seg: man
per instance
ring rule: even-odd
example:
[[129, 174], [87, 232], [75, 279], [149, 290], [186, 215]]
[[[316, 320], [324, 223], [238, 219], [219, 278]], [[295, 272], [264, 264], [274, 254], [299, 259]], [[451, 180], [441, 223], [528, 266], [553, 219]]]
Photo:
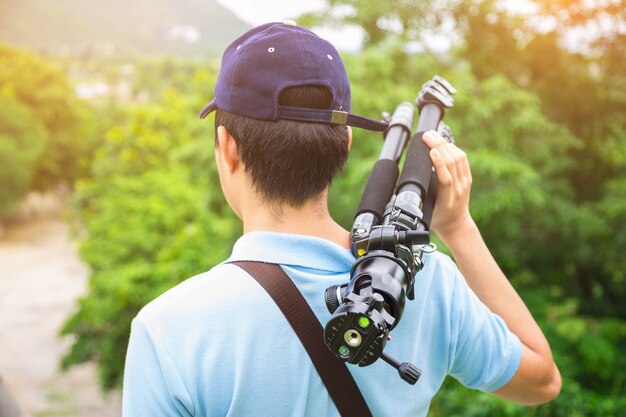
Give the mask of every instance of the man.
[[[336, 120], [333, 112], [350, 112], [350, 88], [345, 69], [335, 48], [306, 29], [289, 22], [265, 24], [245, 33], [225, 50], [214, 98], [200, 116], [216, 111], [216, 160], [223, 192], [231, 208], [243, 220], [244, 234], [236, 243], [230, 258], [210, 271], [187, 280], [150, 303], [134, 319], [126, 364], [124, 386], [124, 416], [335, 416], [339, 414], [303, 346], [274, 302], [256, 281], [231, 261], [257, 261], [279, 264], [301, 292], [322, 325], [331, 318], [322, 298], [326, 287], [347, 282], [354, 259], [349, 249], [349, 233], [331, 219], [327, 206], [328, 186], [347, 159], [352, 137], [350, 125], [375, 130], [381, 128], [378, 122], [351, 114]], [[415, 386], [404, 383], [393, 368], [379, 361], [365, 368], [348, 367], [374, 416], [426, 416], [430, 402], [448, 373], [464, 384], [524, 404], [536, 404], [556, 398], [562, 385], [547, 342], [527, 308], [503, 275], [484, 243], [468, 209], [472, 173], [464, 153], [431, 131], [423, 139], [430, 148], [440, 187], [432, 228], [453, 253], [459, 268], [446, 256], [436, 253], [424, 256], [425, 268], [416, 275], [415, 300], [407, 302], [405, 313], [385, 351], [420, 367], [424, 374]]]

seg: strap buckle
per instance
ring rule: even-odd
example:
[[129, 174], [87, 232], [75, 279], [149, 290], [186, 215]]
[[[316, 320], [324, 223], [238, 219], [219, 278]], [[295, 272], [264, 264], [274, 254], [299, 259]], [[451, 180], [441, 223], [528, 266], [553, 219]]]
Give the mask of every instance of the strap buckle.
[[331, 123], [334, 124], [346, 125], [347, 123], [348, 117], [348, 113], [344, 111], [340, 111], [334, 110], [332, 112], [331, 119]]

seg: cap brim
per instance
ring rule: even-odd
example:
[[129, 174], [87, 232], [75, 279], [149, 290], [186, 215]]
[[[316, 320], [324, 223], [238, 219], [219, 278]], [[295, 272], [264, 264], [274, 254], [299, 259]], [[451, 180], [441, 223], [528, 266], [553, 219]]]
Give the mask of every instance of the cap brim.
[[210, 113], [218, 108], [218, 107], [216, 103], [216, 99], [214, 98], [199, 114], [199, 118], [203, 119]]

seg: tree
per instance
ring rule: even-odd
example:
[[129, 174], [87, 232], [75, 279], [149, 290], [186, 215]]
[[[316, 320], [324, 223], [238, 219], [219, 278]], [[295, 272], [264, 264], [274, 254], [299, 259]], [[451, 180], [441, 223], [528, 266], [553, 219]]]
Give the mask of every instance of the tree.
[[[536, 1], [537, 9], [532, 19], [524, 19], [496, 7], [492, 0], [462, 5], [456, 12], [462, 17], [465, 45], [460, 55], [471, 62], [473, 72], [481, 78], [503, 73], [517, 84], [537, 94], [541, 100], [543, 112], [551, 119], [565, 126], [580, 139], [579, 145], [569, 151], [568, 157], [577, 163], [570, 166], [563, 179], [567, 181], [572, 193], [569, 199], [551, 207], [554, 220], [546, 242], [559, 242], [558, 248], [543, 248], [535, 254], [541, 270], [549, 270], [559, 283], [569, 282], [567, 293], [582, 297], [581, 311], [596, 315], [617, 315], [626, 319], [626, 310], [620, 301], [626, 294], [620, 273], [614, 261], [608, 262], [605, 254], [626, 250], [619, 233], [621, 215], [604, 215], [608, 204], [613, 212], [623, 213], [625, 208], [616, 202], [614, 193], [620, 190], [616, 180], [626, 175], [626, 65], [625, 33], [619, 28], [626, 24], [623, 2], [618, 1], [593, 4], [586, 2], [550, 2]], [[564, 44], [567, 35], [580, 27], [608, 26], [607, 30], [589, 33], [586, 42], [567, 48]], [[553, 27], [547, 31], [532, 21], [553, 22]]]
[[9, 217], [13, 214], [17, 204], [30, 188], [37, 161], [45, 147], [48, 137], [45, 129], [28, 108], [13, 99], [0, 95], [0, 185], [0, 218]]
[[393, 42], [403, 44], [409, 41], [420, 42], [424, 40], [425, 30], [437, 31], [443, 29], [446, 25], [446, 21], [450, 16], [450, 8], [454, 1], [449, 0], [431, 0], [425, 1], [403, 0], [392, 0], [384, 2], [378, 2], [370, 0], [328, 0], [324, 9], [320, 12], [314, 12], [303, 15], [299, 20], [306, 26], [323, 25], [355, 25], [363, 29], [365, 36], [365, 47], [378, 46], [383, 43]]
[[[0, 44], [0, 96], [19, 104], [25, 111], [13, 115], [28, 118], [24, 123], [41, 125], [47, 137], [44, 148], [39, 154], [37, 160], [32, 167], [31, 181], [27, 189], [45, 190], [63, 180], [71, 183], [85, 173], [84, 157], [88, 155], [93, 147], [93, 139], [86, 122], [90, 114], [75, 96], [72, 88], [63, 72], [51, 62], [24, 51]], [[18, 140], [6, 136], [4, 140]]]
[[108, 131], [94, 161], [90, 177], [79, 181], [74, 199], [76, 219], [85, 236], [80, 248], [81, 257], [91, 268], [89, 292], [80, 302], [77, 310], [65, 323], [62, 334], [75, 336], [72, 346], [62, 362], [64, 367], [94, 359], [98, 361], [101, 386], [108, 388], [121, 386], [125, 354], [129, 337], [131, 320], [144, 305], [181, 281], [206, 270], [226, 258], [240, 230], [221, 195], [221, 191], [212, 158], [213, 143], [203, 132], [212, 130], [195, 118], [196, 101], [184, 98], [174, 89], [167, 89], [161, 101], [126, 109], [125, 119]]

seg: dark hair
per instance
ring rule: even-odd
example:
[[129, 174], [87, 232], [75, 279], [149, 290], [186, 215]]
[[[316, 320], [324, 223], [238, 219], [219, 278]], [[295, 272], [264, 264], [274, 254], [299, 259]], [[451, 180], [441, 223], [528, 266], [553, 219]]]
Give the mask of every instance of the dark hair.
[[[320, 195], [343, 167], [348, 157], [348, 136], [346, 126], [292, 121], [288, 120], [266, 121], [249, 118], [217, 109], [214, 127], [224, 126], [236, 141], [240, 157], [246, 172], [250, 175], [253, 185], [265, 202], [277, 207], [285, 203], [297, 207]], [[284, 105], [298, 107], [328, 109], [332, 101], [331, 93], [325, 87], [309, 86], [287, 88], [281, 94], [279, 102]], [[216, 133], [216, 147], [219, 146]]]

